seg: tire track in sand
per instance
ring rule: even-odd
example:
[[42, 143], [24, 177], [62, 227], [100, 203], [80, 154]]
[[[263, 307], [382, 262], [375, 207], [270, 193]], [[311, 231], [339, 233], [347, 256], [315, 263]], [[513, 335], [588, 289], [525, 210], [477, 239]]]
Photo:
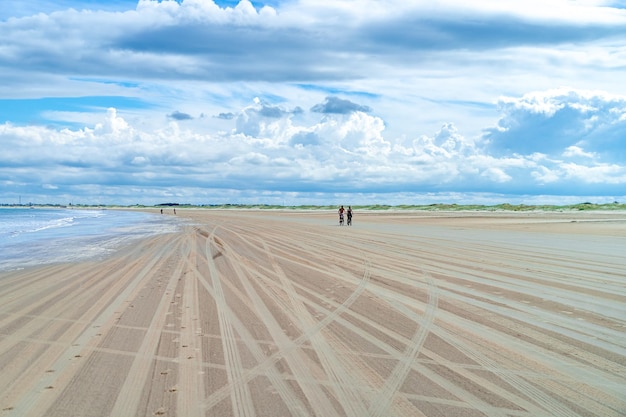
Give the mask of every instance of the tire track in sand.
[[202, 331], [198, 326], [199, 311], [198, 286], [200, 275], [194, 264], [199, 257], [195, 242], [196, 232], [188, 232], [185, 246], [183, 250], [183, 265], [187, 266], [184, 276], [183, 296], [180, 300], [181, 316], [180, 343], [178, 359], [179, 366], [178, 373], [177, 408], [177, 415], [188, 417], [201, 417], [203, 414], [200, 403], [204, 395], [203, 364], [203, 357], [199, 337]]
[[[228, 314], [229, 311], [227, 302], [223, 291], [219, 274], [213, 261], [215, 257], [220, 255], [219, 244], [215, 239], [215, 232], [219, 226], [215, 226], [207, 239], [206, 254], [207, 264], [214, 294], [222, 336], [221, 339], [225, 357], [224, 356], [228, 379], [232, 388], [231, 403], [233, 412], [235, 416], [247, 417], [252, 417], [256, 416], [250, 391], [247, 383], [240, 383], [243, 379], [244, 369], [240, 355], [237, 347], [234, 329], [231, 319]], [[216, 253], [212, 252], [215, 247]]]
[[[324, 371], [329, 381], [327, 387], [332, 388], [338, 401], [347, 416], [362, 416], [367, 414], [366, 405], [366, 400], [352, 382], [356, 379], [335, 352], [331, 342], [318, 329], [318, 323], [310, 314], [302, 302], [293, 296], [295, 289], [283, 271], [272, 258], [270, 250], [265, 246], [265, 253], [270, 259], [275, 272], [279, 277], [286, 293], [290, 298], [290, 303], [297, 313], [290, 318], [299, 323], [301, 328], [307, 335], [306, 329], [317, 329], [313, 332], [308, 332], [308, 339], [321, 364]], [[363, 276], [354, 292], [336, 309], [326, 318], [328, 323], [335, 321], [339, 314], [348, 309], [366, 288], [370, 278], [370, 271], [369, 264], [366, 260]]]
[[[260, 375], [266, 376], [278, 389], [278, 394], [283, 394], [290, 391], [289, 385], [280, 374], [273, 366], [278, 360], [271, 363], [266, 362], [267, 357], [259, 343], [252, 343], [255, 339], [233, 310], [226, 304], [221, 307], [228, 316], [231, 324], [257, 362], [261, 362], [265, 361], [266, 366], [260, 367], [255, 367], [253, 371], [249, 369], [243, 369], [241, 378], [230, 382], [221, 388], [215, 391], [207, 398], [203, 401], [201, 405], [203, 409], [208, 410], [222, 401], [231, 396], [234, 384], [247, 384], [254, 378]], [[208, 293], [215, 299], [217, 298], [215, 289], [199, 274], [199, 278], [200, 282]], [[300, 415], [298, 410], [304, 409], [304, 406], [299, 403], [287, 398], [286, 403], [291, 405], [290, 409], [295, 411], [292, 415]], [[208, 239], [205, 243], [207, 249], [208, 259], [204, 259], [209, 263], [213, 263], [209, 246], [211, 242]], [[237, 291], [227, 280], [224, 284], [229, 285], [230, 290]], [[216, 270], [214, 265], [209, 270]]]
[[[303, 331], [301, 335], [295, 339], [287, 341], [285, 345], [277, 352], [266, 358], [255, 366], [242, 374], [241, 379], [231, 381], [229, 385], [233, 384], [244, 385], [251, 381], [257, 375], [271, 368], [282, 359], [290, 355], [294, 350], [299, 348], [334, 321], [342, 314], [350, 309], [350, 307], [363, 292], [366, 288], [370, 278], [369, 271], [367, 267], [363, 276], [353, 293], [332, 311], [329, 312], [322, 320], [315, 322], [313, 326]], [[205, 407], [209, 408], [216, 404], [228, 395], [231, 389], [231, 386], [226, 386], [215, 392], [208, 398], [204, 402]], [[319, 389], [316, 382], [311, 385], [311, 381], [316, 379], [309, 374], [303, 374], [300, 381], [307, 381], [301, 386], [315, 389]], [[313, 403], [312, 406], [318, 407], [323, 404], [328, 404], [327, 397], [316, 394], [315, 397], [323, 399], [323, 403]], [[321, 410], [322, 414], [317, 415], [327, 415], [328, 405], [322, 407], [327, 411]], [[353, 407], [354, 397], [347, 406], [348, 410]], [[235, 251], [229, 250], [229, 256], [238, 256]], [[353, 385], [352, 381], [345, 381], [345, 385], [352, 387]], [[208, 258], [212, 258], [212, 253], [207, 251]], [[229, 307], [225, 303], [221, 308], [227, 309]], [[351, 414], [359, 417], [367, 414]], [[224, 244], [221, 242], [217, 245], [224, 248]], [[213, 240], [215, 228], [211, 234]], [[215, 269], [214, 265], [209, 269]], [[296, 369], [301, 365], [297, 364]], [[339, 379], [345, 379], [343, 376]], [[365, 409], [362, 413], [366, 413]]]
[[[263, 368], [263, 372], [255, 373], [249, 370], [243, 370], [244, 377], [234, 383], [241, 384], [246, 384], [259, 375], [263, 375], [269, 379], [283, 400], [293, 416], [309, 416], [305, 406], [294, 393], [289, 384], [273, 365]], [[263, 362], [267, 357], [259, 343], [252, 343], [254, 338], [249, 331], [231, 308], [226, 306], [226, 311], [233, 327], [257, 362]], [[232, 384], [230, 383], [213, 393], [209, 399], [202, 401], [201, 408], [205, 409], [209, 409], [231, 395], [232, 388]], [[196, 266], [190, 264], [189, 266], [194, 269], [199, 281], [210, 295], [216, 299], [216, 292], [198, 270]], [[212, 243], [207, 240], [203, 243], [207, 249], [206, 254], [211, 254], [207, 247]], [[202, 258], [205, 262], [213, 262], [212, 257]], [[199, 233], [200, 236], [206, 237], [203, 233]], [[231, 290], [236, 291], [236, 289], [230, 288]]]
[[[263, 319], [263, 323], [279, 351], [285, 354], [281, 359], [285, 360], [309, 401], [309, 405], [315, 410], [317, 415], [336, 415], [336, 410], [317, 384], [311, 384], [312, 377], [306, 364], [311, 361], [302, 351], [294, 349], [283, 350], [282, 348], [291, 346], [292, 342], [268, 307], [259, 295], [247, 277], [245, 271], [240, 268], [247, 263], [228, 245], [222, 243], [224, 251], [228, 256], [224, 256], [229, 262], [246, 293], [238, 295], [243, 301], [246, 294], [256, 310], [257, 317]], [[293, 416], [308, 416], [309, 412], [304, 404], [298, 397], [282, 375], [276, 370], [273, 364], [265, 368], [265, 374], [270, 380], [277, 393], [283, 400]], [[268, 358], [261, 350], [258, 343], [251, 337], [242, 337], [242, 340], [253, 354], [258, 363], [264, 363]], [[249, 275], [254, 275], [257, 271], [253, 271], [246, 269]], [[230, 288], [234, 293], [239, 291], [235, 288]], [[254, 370], [245, 372], [254, 374]], [[247, 332], [242, 332], [242, 335], [247, 335]], [[249, 383], [248, 379], [242, 383]]]
[[[347, 416], [380, 416], [388, 412], [395, 395], [411, 370], [434, 321], [438, 300], [438, 289], [429, 273], [422, 271], [427, 280], [428, 302], [425, 308], [425, 316], [415, 321], [419, 326], [412, 339], [405, 344], [411, 348], [404, 352], [396, 352], [392, 355], [398, 364], [392, 372], [391, 377], [384, 382], [382, 391], [377, 389], [378, 394], [372, 401], [369, 391], [363, 391], [363, 387], [356, 388], [354, 382], [368, 379], [356, 365], [351, 369], [345, 367], [344, 361], [337, 356], [333, 344], [319, 332], [310, 337], [310, 342], [322, 365], [331, 384], [326, 387], [334, 389], [338, 400]], [[273, 269], [273, 274], [279, 277], [281, 289], [288, 298], [289, 305], [283, 303], [282, 310], [293, 312], [291, 320], [299, 322], [302, 329], [315, 327], [317, 322], [308, 311], [304, 301], [298, 296], [293, 282], [287, 278], [265, 241], [257, 236], [256, 240], [262, 242], [257, 247], [261, 248], [269, 259]], [[369, 281], [371, 265], [369, 261], [366, 257], [364, 274], [360, 290], [356, 291], [338, 308], [328, 313], [327, 320], [335, 321], [344, 310], [353, 315], [347, 307], [353, 303]], [[245, 264], [246, 259], [236, 253], [232, 255], [241, 258], [240, 264]], [[355, 331], [367, 340], [374, 342], [362, 332]], [[259, 268], [255, 267], [254, 274], [259, 274]], [[371, 404], [371, 408], [367, 411], [366, 404]], [[329, 415], [326, 411], [317, 415]], [[249, 241], [234, 231], [243, 240]], [[261, 286], [262, 291], [269, 286]]]
[[[462, 400], [466, 406], [470, 405], [472, 409], [479, 410], [486, 415], [495, 417], [497, 416], [506, 417], [511, 410], [502, 410], [488, 404], [485, 401], [426, 367], [419, 361], [415, 360], [410, 366], [412, 370], [421, 374], [438, 385], [446, 389]], [[402, 362], [404, 358], [404, 353], [398, 351], [386, 342], [372, 336], [365, 330], [357, 326], [346, 318], [338, 317], [336, 322], [371, 343], [385, 353], [391, 359]], [[398, 299], [374, 285], [369, 289], [374, 292], [379, 292], [379, 296], [400, 311], [413, 318], [416, 323], [422, 321], [423, 317], [412, 311], [406, 306], [398, 304]], [[383, 326], [370, 321], [368, 317], [352, 311], [346, 314], [362, 322], [366, 322], [379, 332], [391, 338], [395, 338], [400, 342], [408, 346], [411, 342]], [[473, 379], [477, 384], [486, 386], [490, 382], [475, 375], [466, 375], [469, 379]], [[435, 357], [431, 351], [422, 347], [421, 352], [428, 356]], [[407, 398], [413, 397], [409, 394], [404, 394], [396, 391], [395, 395], [399, 394]], [[431, 333], [436, 333], [437, 327], [431, 323]], [[505, 399], [508, 394], [504, 390], [499, 391]], [[418, 411], [412, 410], [413, 414], [401, 414], [411, 416]], [[306, 292], [307, 288], [299, 288]], [[326, 299], [331, 305], [332, 300]], [[303, 299], [306, 304], [309, 300]]]
[[[78, 357], [81, 353], [93, 351], [92, 347], [97, 343], [96, 334], [108, 332], [114, 326], [117, 321], [115, 312], [137, 292], [145, 283], [151, 279], [151, 272], [163, 262], [163, 257], [169, 254], [174, 243], [169, 239], [166, 244], [154, 255], [147, 259], [140, 270], [133, 276], [129, 277], [130, 272], [123, 273], [120, 278], [128, 277], [128, 279], [112, 287], [110, 291], [115, 294], [110, 294], [92, 307], [99, 312], [91, 321], [92, 326], [86, 328], [78, 335], [73, 344], [57, 357], [56, 361], [50, 365], [50, 369], [63, 370], [65, 372], [48, 373], [35, 384], [28, 393], [24, 394], [18, 403], [13, 406], [12, 412], [20, 416], [37, 416], [44, 415], [43, 411], [48, 409], [58, 397], [50, 395], [43, 396], [39, 394], [46, 391], [46, 386], [56, 386], [59, 393], [67, 385], [75, 373], [79, 371], [81, 367], [71, 368], [67, 367], [72, 358]], [[138, 259], [142, 257], [136, 247], [126, 255], [126, 259]], [[123, 284], [123, 289], [117, 287]], [[139, 251], [143, 248], [139, 246]]]
[[382, 389], [375, 398], [368, 414], [371, 417], [377, 417], [387, 415], [395, 394], [399, 389], [405, 380], [408, 374], [411, 370], [433, 325], [438, 306], [438, 290], [433, 279], [429, 273], [422, 271], [428, 283], [428, 300], [425, 313], [420, 323], [419, 328], [409, 343], [410, 348], [405, 357], [399, 362], [391, 373], [391, 377], [386, 380]]
[[[125, 417], [131, 414], [136, 414], [138, 409], [141, 398], [135, 391], [136, 387], [147, 385], [151, 370], [151, 366], [155, 359], [159, 340], [166, 321], [167, 313], [174, 296], [177, 283], [182, 271], [183, 263], [179, 263], [176, 269], [169, 279], [163, 296], [154, 314], [153, 319], [147, 329], [141, 345], [137, 352], [134, 356], [134, 360], [132, 364], [111, 412], [108, 417]], [[186, 416], [193, 417], [192, 414], [187, 413]], [[180, 247], [180, 241], [176, 243]]]
[[[501, 370], [501, 365], [470, 346], [458, 336], [440, 326], [432, 326], [431, 331], [462, 353], [493, 373], [531, 399], [539, 408], [512, 393], [505, 395], [504, 391], [499, 392], [506, 399], [523, 408], [539, 412], [550, 411], [550, 416], [559, 417], [571, 417], [577, 415], [570, 409], [552, 398], [520, 376], [507, 370]], [[404, 314], [416, 320], [420, 318], [406, 305], [412, 301], [408, 297], [395, 306]], [[446, 384], [455, 395], [460, 395], [458, 389], [445, 380], [438, 378], [433, 372], [421, 367], [420, 372], [427, 372], [430, 378], [441, 384]], [[477, 327], [472, 331], [478, 334], [486, 329], [465, 320], [464, 326]], [[480, 385], [485, 382], [475, 375], [476, 383]], [[476, 402], [470, 401], [478, 409]], [[459, 320], [459, 316], [452, 319]], [[450, 315], [444, 313], [444, 317]], [[501, 415], [505, 415], [504, 409]]]
[[[361, 416], [366, 415], [366, 400], [351, 382], [355, 379], [344, 365], [342, 360], [338, 358], [331, 344], [319, 330], [309, 335], [309, 341], [320, 361], [330, 383], [328, 387], [333, 388], [338, 400], [347, 416]], [[275, 273], [278, 277], [287, 295], [294, 314], [291, 318], [300, 324], [300, 328], [305, 329], [316, 328], [317, 322], [315, 318], [311, 316], [303, 302], [294, 296], [296, 290], [280, 266], [275, 261], [269, 248], [263, 242], [264, 252], [269, 258]], [[347, 309], [358, 297], [366, 287], [370, 277], [369, 264], [366, 260], [363, 276], [359, 284], [359, 288], [348, 297], [341, 306], [329, 315], [329, 322], [334, 321], [340, 313], [339, 309]], [[326, 411], [317, 415], [329, 415]]]

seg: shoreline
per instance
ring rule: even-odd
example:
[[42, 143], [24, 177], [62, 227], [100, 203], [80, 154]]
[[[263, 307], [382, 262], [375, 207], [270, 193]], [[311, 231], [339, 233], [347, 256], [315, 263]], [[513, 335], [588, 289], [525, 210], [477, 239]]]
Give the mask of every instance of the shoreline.
[[34, 210], [24, 209], [9, 209], [2, 218], [2, 226], [0, 232], [0, 270], [11, 270], [31, 266], [88, 260], [103, 259], [115, 253], [123, 247], [147, 236], [174, 231], [180, 222], [174, 218], [161, 218], [153, 213], [129, 210], [117, 211], [107, 211], [92, 209], [80, 210], [38, 208]]
[[177, 209], [177, 217], [190, 220], [178, 232], [145, 238], [104, 260], [42, 266], [0, 274], [0, 416], [182, 416], [295, 415], [396, 416], [474, 414], [525, 415], [618, 416], [626, 412], [623, 387], [626, 383], [626, 330], [625, 282], [626, 215], [595, 212], [573, 213], [411, 213], [355, 212], [354, 226], [337, 226], [335, 212]]

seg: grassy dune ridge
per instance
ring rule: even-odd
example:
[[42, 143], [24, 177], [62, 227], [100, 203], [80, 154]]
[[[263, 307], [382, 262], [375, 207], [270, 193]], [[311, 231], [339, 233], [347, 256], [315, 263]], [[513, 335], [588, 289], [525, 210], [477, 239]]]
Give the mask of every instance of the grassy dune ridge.
[[[611, 203], [595, 203], [586, 202], [568, 205], [539, 205], [513, 204], [505, 203], [493, 205], [463, 204], [446, 204], [442, 203], [423, 205], [412, 205], [408, 204], [396, 205], [373, 204], [369, 205], [352, 205], [353, 210], [364, 211], [447, 211], [511, 211], [516, 212], [541, 211], [626, 211], [626, 203], [615, 202]], [[337, 210], [338, 205], [299, 205], [295, 206], [263, 204], [198, 204], [164, 203], [155, 205], [102, 205], [76, 204], [69, 206], [54, 204], [36, 204], [24, 205], [2, 204], [0, 207], [27, 207], [50, 208], [133, 208], [143, 209], [152, 208], [181, 208], [204, 209], [217, 209], [221, 210], [229, 209], [266, 210]], [[348, 203], [343, 205], [347, 207]]]
[[[522, 204], [516, 205], [505, 203], [494, 205], [436, 204], [422, 205], [352, 205], [353, 210], [368, 211], [396, 211], [400, 210], [415, 211], [531, 211], [588, 211], [593, 210], [616, 211], [626, 210], [626, 204], [617, 202], [600, 204], [586, 202], [570, 205], [528, 205]], [[270, 210], [275, 209], [286, 210], [336, 210], [338, 205], [308, 205], [292, 206], [257, 204], [220, 204], [202, 205], [180, 204], [162, 204], [153, 207], [197, 208], [216, 209], [257, 209]], [[132, 206], [144, 208], [149, 206]]]

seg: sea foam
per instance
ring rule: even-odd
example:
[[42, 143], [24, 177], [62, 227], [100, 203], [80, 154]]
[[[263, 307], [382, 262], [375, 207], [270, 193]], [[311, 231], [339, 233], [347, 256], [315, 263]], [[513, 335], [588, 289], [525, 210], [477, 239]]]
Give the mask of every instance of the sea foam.
[[135, 211], [109, 210], [7, 208], [0, 210], [0, 270], [11, 270], [52, 263], [81, 261], [108, 256], [119, 248], [135, 240], [157, 234], [174, 232], [183, 224], [178, 218]]

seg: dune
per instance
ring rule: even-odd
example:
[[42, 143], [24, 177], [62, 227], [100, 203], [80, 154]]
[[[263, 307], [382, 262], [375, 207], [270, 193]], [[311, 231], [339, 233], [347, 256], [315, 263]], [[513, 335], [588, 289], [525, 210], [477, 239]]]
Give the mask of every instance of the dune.
[[620, 212], [449, 212], [355, 212], [353, 227], [338, 226], [335, 211], [178, 210], [178, 216], [190, 219], [180, 232], [156, 236], [122, 249], [106, 260], [52, 265], [0, 273], [0, 416], [181, 416], [348, 416], [513, 416], [626, 416], [626, 213]]

